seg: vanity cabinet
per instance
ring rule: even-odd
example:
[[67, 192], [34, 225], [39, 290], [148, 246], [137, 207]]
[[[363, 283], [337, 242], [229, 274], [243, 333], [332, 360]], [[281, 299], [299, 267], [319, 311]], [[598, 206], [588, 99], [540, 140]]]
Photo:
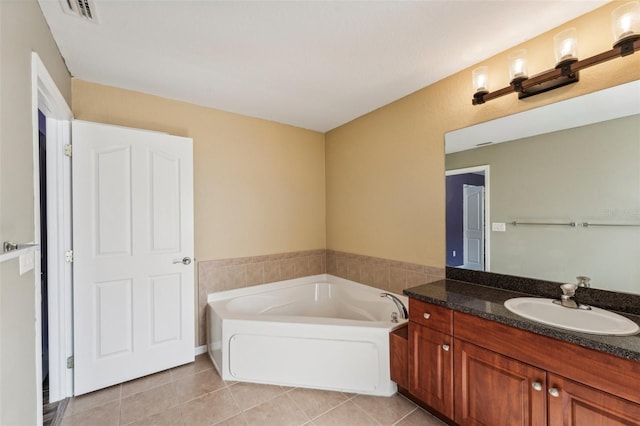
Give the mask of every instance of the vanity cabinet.
[[453, 312], [449, 309], [415, 300], [410, 298], [409, 303], [409, 392], [423, 402], [448, 418], [453, 418], [453, 350], [454, 344], [452, 335], [453, 327]]
[[408, 392], [416, 399], [460, 425], [490, 425], [579, 426], [640, 425], [640, 363], [559, 340], [410, 298], [409, 345], [408, 352], [409, 385]]

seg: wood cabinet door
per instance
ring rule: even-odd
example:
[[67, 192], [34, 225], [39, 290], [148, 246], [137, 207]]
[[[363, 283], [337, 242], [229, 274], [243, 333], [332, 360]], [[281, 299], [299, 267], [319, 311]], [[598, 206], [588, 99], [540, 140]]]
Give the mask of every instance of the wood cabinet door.
[[426, 404], [449, 418], [453, 418], [453, 337], [410, 321], [409, 326], [409, 391]]
[[546, 375], [545, 371], [463, 341], [456, 339], [454, 344], [455, 366], [455, 422], [461, 425], [530, 425], [541, 426], [546, 425]]
[[548, 403], [549, 409], [549, 426], [578, 426], [582, 425], [599, 426], [623, 426], [640, 425], [640, 405], [628, 401], [598, 390], [549, 373], [548, 379], [549, 389]]
[[398, 387], [404, 389], [408, 389], [408, 325], [391, 332], [389, 336], [390, 340], [390, 372], [391, 380], [395, 381]]

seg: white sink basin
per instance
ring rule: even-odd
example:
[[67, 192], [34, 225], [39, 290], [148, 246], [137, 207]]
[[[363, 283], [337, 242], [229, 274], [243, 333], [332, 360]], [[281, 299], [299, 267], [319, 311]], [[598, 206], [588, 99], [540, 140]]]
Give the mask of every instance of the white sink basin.
[[531, 320], [564, 329], [585, 333], [601, 335], [616, 335], [620, 336], [636, 334], [640, 329], [636, 323], [618, 314], [602, 309], [594, 307], [589, 310], [567, 308], [553, 303], [553, 299], [529, 297], [521, 297], [507, 300], [503, 304], [508, 310], [518, 315]]

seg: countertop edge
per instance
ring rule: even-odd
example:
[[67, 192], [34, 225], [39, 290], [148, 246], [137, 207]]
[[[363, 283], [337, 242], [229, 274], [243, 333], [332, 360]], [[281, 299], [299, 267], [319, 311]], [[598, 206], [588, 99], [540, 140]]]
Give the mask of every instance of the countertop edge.
[[[601, 342], [596, 341], [588, 338], [589, 334], [576, 333], [567, 331], [525, 319], [516, 319], [502, 316], [498, 314], [485, 312], [471, 307], [418, 293], [417, 293], [410, 288], [403, 291], [406, 296], [419, 300], [448, 308], [460, 312], [472, 315], [513, 327], [577, 345], [583, 347], [606, 353], [625, 359], [633, 361], [640, 362], [640, 352], [635, 351]], [[525, 295], [532, 296], [529, 294], [516, 292], [508, 290], [501, 290], [505, 292], [512, 293], [516, 298], [520, 295]], [[486, 287], [478, 284], [463, 282], [459, 282], [465, 284], [480, 287]], [[626, 336], [618, 336], [623, 339]]]

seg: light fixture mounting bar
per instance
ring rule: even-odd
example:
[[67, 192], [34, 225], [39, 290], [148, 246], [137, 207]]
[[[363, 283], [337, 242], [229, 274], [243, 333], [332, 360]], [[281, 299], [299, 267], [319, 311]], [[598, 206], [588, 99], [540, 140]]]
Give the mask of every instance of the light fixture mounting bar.
[[473, 105], [481, 104], [485, 102], [514, 92], [518, 93], [520, 99], [555, 89], [578, 81], [578, 72], [589, 67], [605, 62], [618, 57], [626, 56], [632, 54], [640, 49], [640, 37], [634, 37], [634, 38], [617, 43], [615, 47], [608, 51], [552, 69], [546, 71], [518, 82], [518, 85], [512, 83], [508, 86], [498, 90], [483, 94], [476, 94], [472, 101]]

